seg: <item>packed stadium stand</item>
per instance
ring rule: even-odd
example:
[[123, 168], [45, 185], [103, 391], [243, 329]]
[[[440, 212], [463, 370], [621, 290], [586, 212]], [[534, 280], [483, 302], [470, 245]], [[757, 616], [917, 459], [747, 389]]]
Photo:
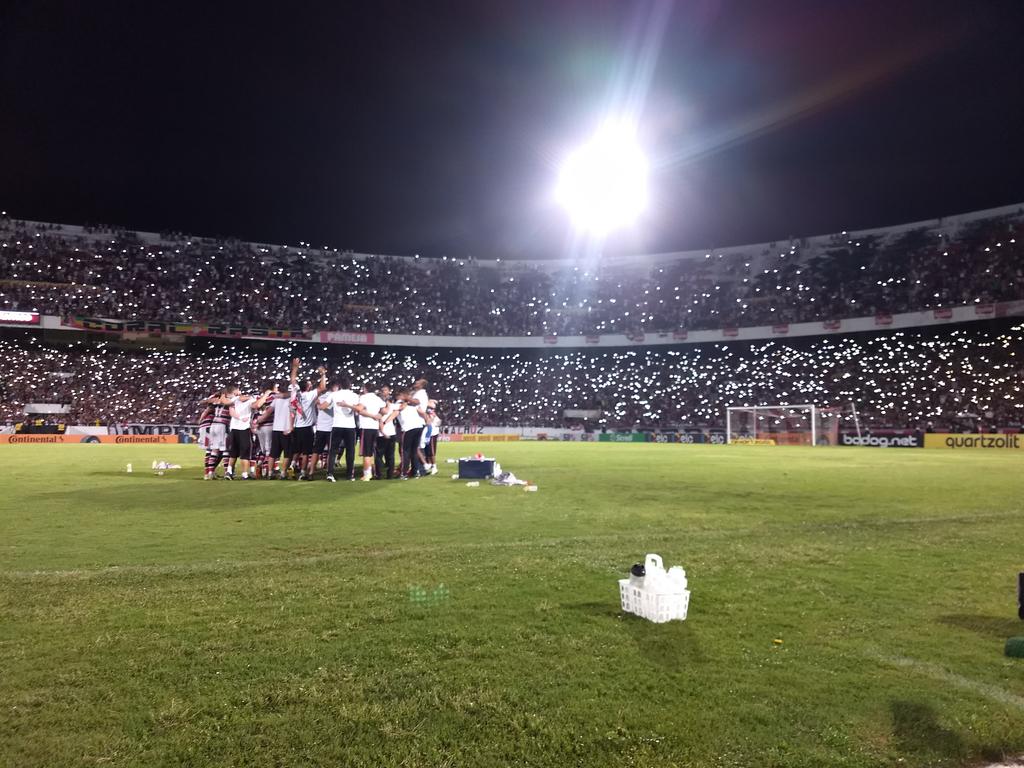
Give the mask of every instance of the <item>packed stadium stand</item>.
[[194, 424], [200, 400], [226, 384], [239, 383], [245, 391], [256, 392], [269, 380], [286, 380], [289, 356], [302, 353], [311, 365], [322, 362], [362, 383], [408, 385], [415, 375], [427, 375], [448, 425], [569, 426], [562, 413], [567, 409], [601, 410], [593, 426], [611, 428], [657, 428], [722, 425], [724, 406], [811, 401], [821, 406], [857, 404], [862, 422], [869, 427], [953, 431], [1020, 427], [1024, 414], [1023, 326], [1016, 325], [1000, 332], [978, 329], [926, 331], [794, 341], [703, 345], [665, 350], [578, 351], [541, 354], [459, 351], [338, 350], [318, 345], [285, 345], [269, 354], [243, 346], [214, 344], [206, 350], [124, 351], [111, 344], [79, 342], [65, 347], [22, 341], [0, 341], [0, 358], [6, 371], [3, 418], [18, 421], [26, 402], [70, 403], [69, 424], [142, 422]]
[[207, 323], [254, 323], [285, 327], [464, 336], [575, 335], [669, 331], [802, 322], [1024, 299], [1024, 208], [1012, 207], [884, 229], [705, 251], [609, 259], [593, 264], [565, 261], [513, 262], [362, 255], [323, 248], [274, 246], [178, 235], [160, 235], [0, 219], [0, 307], [59, 315]]
[[408, 384], [416, 374], [428, 376], [447, 425], [583, 427], [583, 421], [563, 417], [567, 408], [601, 412], [585, 424], [589, 429], [721, 428], [725, 406], [801, 403], [840, 407], [853, 403], [867, 428], [954, 431], [1019, 430], [1024, 419], [1024, 325], [1013, 317], [987, 316], [973, 322], [853, 333], [600, 349], [472, 349], [473, 336], [511, 337], [672, 332], [859, 318], [970, 305], [993, 307], [1024, 300], [1024, 252], [1019, 237], [1024, 221], [1021, 206], [878, 230], [707, 251], [604, 260], [589, 266], [562, 261], [512, 262], [361, 255], [322, 248], [274, 246], [162, 234], [0, 219], [0, 309], [52, 315], [197, 323], [257, 323], [270, 327], [327, 329], [451, 337], [437, 348], [321, 344], [314, 341], [189, 338], [146, 345], [121, 334], [0, 328], [2, 422], [19, 422], [28, 403], [66, 404], [59, 418], [68, 424], [195, 423], [199, 400], [231, 382], [251, 391], [285, 377], [293, 355], [372, 384]]

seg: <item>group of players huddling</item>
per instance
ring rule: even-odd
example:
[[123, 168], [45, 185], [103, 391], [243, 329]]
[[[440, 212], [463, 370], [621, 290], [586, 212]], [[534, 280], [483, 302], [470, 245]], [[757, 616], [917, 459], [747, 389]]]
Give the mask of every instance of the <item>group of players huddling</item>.
[[[278, 381], [270, 384], [260, 395], [242, 394], [237, 386], [230, 386], [203, 401], [199, 425], [199, 441], [205, 452], [204, 480], [215, 479], [219, 464], [224, 463], [223, 479], [282, 479], [313, 480], [318, 467], [325, 469], [327, 481], [336, 482], [335, 470], [339, 457], [344, 456], [344, 479], [356, 480], [355, 453], [357, 442], [363, 462], [362, 480], [413, 478], [437, 473], [435, 458], [440, 421], [435, 401], [428, 398], [425, 379], [418, 379], [410, 388], [393, 391], [387, 385], [376, 389], [365, 381], [355, 389], [343, 376], [328, 381], [326, 367], [317, 368], [317, 377], [298, 381], [299, 357], [292, 360], [289, 384], [285, 390]], [[394, 463], [397, 448], [400, 459], [397, 471]]]

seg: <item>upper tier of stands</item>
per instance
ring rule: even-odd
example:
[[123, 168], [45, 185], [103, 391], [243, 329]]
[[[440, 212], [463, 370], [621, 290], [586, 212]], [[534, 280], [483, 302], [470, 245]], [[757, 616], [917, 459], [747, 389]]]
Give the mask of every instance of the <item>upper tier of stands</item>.
[[376, 256], [322, 248], [263, 245], [238, 241], [38, 223], [0, 217], [0, 308], [63, 315], [200, 323], [242, 323], [279, 327], [461, 336], [530, 336], [646, 333], [804, 322], [1024, 299], [1024, 207], [1010, 206], [978, 213], [875, 230], [693, 252], [603, 259], [595, 263]]

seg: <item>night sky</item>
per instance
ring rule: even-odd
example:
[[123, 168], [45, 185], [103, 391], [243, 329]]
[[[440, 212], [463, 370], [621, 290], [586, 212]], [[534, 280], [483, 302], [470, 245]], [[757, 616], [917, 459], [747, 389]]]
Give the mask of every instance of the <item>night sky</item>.
[[[711, 247], [898, 223], [1024, 201], [1024, 2], [853, 0], [644, 3], [477, 1], [461, 3], [207, 3], [19, 2], [0, 12], [0, 208], [17, 217], [73, 223], [93, 222], [293, 244], [303, 241], [376, 253], [532, 258], [564, 257], [569, 239], [566, 217], [549, 200], [559, 159], [607, 113], [626, 107], [625, 92], [638, 96], [641, 137], [654, 165], [651, 211], [636, 228], [611, 238], [605, 250], [620, 253]], [[657, 54], [646, 87], [643, 53]]]

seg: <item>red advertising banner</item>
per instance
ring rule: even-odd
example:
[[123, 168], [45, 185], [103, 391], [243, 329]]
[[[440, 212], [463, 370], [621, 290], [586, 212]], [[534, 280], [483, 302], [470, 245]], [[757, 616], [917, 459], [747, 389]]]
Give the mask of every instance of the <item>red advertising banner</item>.
[[585, 342], [595, 344], [600, 342], [600, 336], [596, 335], [589, 335], [585, 337]]
[[893, 318], [891, 314], [887, 313], [879, 313], [875, 315], [875, 326], [888, 326], [892, 324]]
[[678, 340], [686, 340], [688, 336], [688, 330], [675, 330], [672, 335], [673, 339]]
[[558, 337], [555, 335], [548, 335], [543, 338], [544, 343], [549, 344], [558, 344]]
[[778, 324], [772, 326], [772, 333], [778, 335], [783, 335], [788, 334], [789, 330], [789, 324]]
[[979, 304], [975, 305], [975, 312], [976, 316], [991, 316], [995, 314], [995, 305], [990, 303], [986, 304]]
[[738, 336], [738, 328], [734, 327], [722, 328], [722, 335], [726, 337], [734, 337]]
[[831, 331], [835, 330], [839, 330], [841, 327], [841, 320], [827, 320], [822, 323], [823, 329]]
[[374, 344], [374, 332], [327, 331], [322, 331], [317, 334], [318, 340], [322, 343], [337, 344], [365, 344], [370, 345]]
[[41, 321], [39, 313], [33, 312], [27, 312], [8, 310], [0, 310], [0, 324], [9, 325], [39, 325]]
[[168, 334], [237, 338], [247, 337], [281, 339], [309, 338], [309, 333], [302, 328], [283, 329], [260, 326], [250, 326], [219, 324], [198, 324], [135, 320], [126, 321], [81, 317], [69, 317], [62, 320], [62, 326], [95, 332], [145, 334], [155, 335]]
[[953, 314], [952, 308], [937, 308], [933, 310], [933, 314], [934, 318], [939, 319], [948, 319], [952, 318]]

